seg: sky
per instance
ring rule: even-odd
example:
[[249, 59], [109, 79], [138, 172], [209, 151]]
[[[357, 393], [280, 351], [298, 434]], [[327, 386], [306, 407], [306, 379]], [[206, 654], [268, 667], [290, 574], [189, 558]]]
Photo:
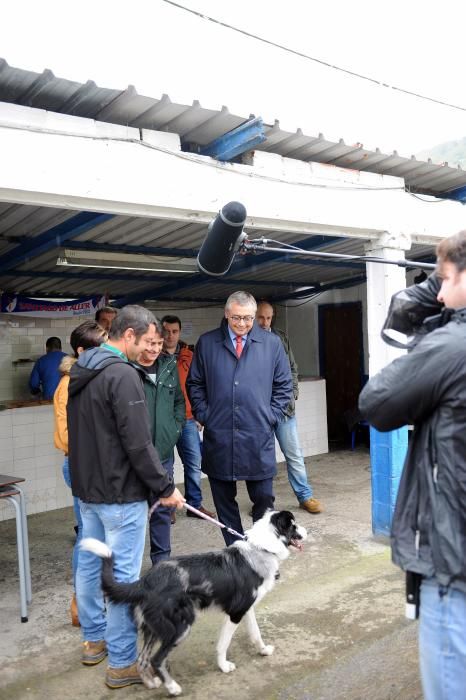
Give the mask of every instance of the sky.
[[84, 82], [90, 78], [103, 87], [125, 88], [133, 84], [139, 93], [159, 98], [166, 92], [174, 102], [189, 104], [198, 99], [203, 107], [218, 110], [225, 104], [232, 113], [246, 117], [253, 113], [272, 125], [277, 118], [282, 129], [293, 132], [300, 127], [306, 135], [317, 136], [320, 132], [329, 140], [343, 139], [347, 144], [362, 143], [367, 148], [408, 156], [443, 142], [466, 136], [466, 82], [462, 77], [466, 7], [462, 0], [352, 0], [266, 0], [179, 0], [180, 4], [318, 59], [395, 86], [463, 107], [463, 110], [442, 106], [361, 80], [245, 36], [157, 0], [81, 0], [73, 3], [62, 0], [18, 0], [3, 5], [0, 32], [0, 56], [12, 66], [40, 72], [48, 67], [59, 77]]

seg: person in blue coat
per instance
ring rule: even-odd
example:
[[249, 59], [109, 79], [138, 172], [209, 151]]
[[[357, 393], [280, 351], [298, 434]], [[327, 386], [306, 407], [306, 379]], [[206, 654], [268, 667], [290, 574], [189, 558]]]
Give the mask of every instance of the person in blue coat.
[[[253, 296], [240, 290], [230, 295], [225, 306], [225, 316], [219, 328], [201, 335], [195, 349], [186, 384], [194, 418], [204, 426], [202, 469], [208, 476], [216, 510], [220, 521], [243, 535], [241, 517], [236, 499], [237, 481], [245, 481], [252, 504], [253, 521], [259, 520], [268, 508], [273, 508], [274, 501], [273, 484], [276, 468], [274, 427], [283, 419], [293, 391], [290, 366], [279, 337], [263, 330], [255, 322], [257, 305]], [[222, 529], [226, 545], [232, 544], [238, 538]]]
[[66, 355], [62, 350], [61, 340], [57, 337], [49, 337], [46, 342], [46, 354], [40, 357], [35, 363], [29, 379], [29, 384], [30, 390], [33, 395], [41, 394], [42, 399], [47, 400], [53, 400], [53, 396], [61, 378], [61, 374], [59, 370], [61, 362]]

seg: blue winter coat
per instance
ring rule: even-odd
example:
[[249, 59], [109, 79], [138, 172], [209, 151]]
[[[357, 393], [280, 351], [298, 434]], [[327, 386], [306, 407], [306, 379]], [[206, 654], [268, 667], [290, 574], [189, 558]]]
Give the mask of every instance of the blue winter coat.
[[283, 417], [292, 396], [292, 381], [289, 363], [280, 338], [276, 335], [263, 330], [255, 323], [249, 334], [241, 355], [238, 359], [224, 318], [220, 327], [201, 336], [196, 346], [186, 385], [194, 416], [204, 427], [202, 470], [211, 477], [222, 480], [259, 480], [272, 477], [276, 474], [274, 427]]

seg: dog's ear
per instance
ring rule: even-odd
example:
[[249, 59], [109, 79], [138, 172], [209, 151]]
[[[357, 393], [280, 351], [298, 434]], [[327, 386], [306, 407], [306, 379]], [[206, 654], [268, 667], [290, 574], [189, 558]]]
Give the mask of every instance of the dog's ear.
[[294, 523], [294, 518], [293, 514], [289, 511], [281, 511], [274, 513], [271, 517], [271, 522], [276, 528], [278, 533], [286, 535]]

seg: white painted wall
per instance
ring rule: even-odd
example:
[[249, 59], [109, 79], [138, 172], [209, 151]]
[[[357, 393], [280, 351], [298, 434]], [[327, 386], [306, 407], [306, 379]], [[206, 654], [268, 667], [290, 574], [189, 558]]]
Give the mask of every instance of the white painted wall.
[[[0, 412], [0, 472], [12, 476], [21, 476], [26, 480], [24, 485], [19, 484], [25, 490], [28, 514], [51, 510], [72, 505], [71, 493], [64, 481], [62, 473], [63, 455], [53, 444], [53, 405], [44, 405], [25, 408], [10, 409]], [[2, 500], [0, 502], [0, 520], [14, 518], [13, 508]]]
[[300, 376], [319, 376], [319, 364], [318, 309], [319, 305], [355, 302], [362, 302], [362, 319], [363, 327], [364, 363], [367, 372], [368, 361], [367, 344], [367, 304], [366, 285], [362, 284], [348, 289], [337, 289], [325, 292], [309, 302], [277, 307], [277, 327], [286, 331], [289, 336], [298, 366]]
[[0, 314], [0, 402], [6, 400], [29, 400], [33, 399], [29, 391], [28, 384], [29, 377], [33, 367], [33, 362], [14, 366], [13, 361], [21, 359], [29, 359], [36, 360], [45, 353], [45, 343], [48, 337], [56, 336], [61, 339], [63, 352], [71, 353], [69, 339], [71, 331], [85, 319], [85, 317], [76, 317], [67, 319], [27, 318], [12, 314]]
[[[28, 514], [72, 506], [71, 490], [65, 485], [62, 474], [63, 454], [53, 446], [54, 417], [52, 404], [12, 409], [0, 412], [0, 473], [22, 477], [26, 480], [23, 486], [26, 494]], [[325, 381], [310, 381], [301, 383], [297, 412], [298, 429], [304, 457], [328, 452], [325, 393]], [[0, 499], [0, 520], [14, 518], [14, 510], [5, 502]], [[183, 483], [183, 472], [181, 463], [175, 449], [175, 482]], [[277, 445], [276, 450], [278, 462], [284, 460]], [[209, 488], [206, 482], [203, 488]]]
[[[63, 480], [62, 472], [63, 454], [53, 446], [53, 407], [49, 405], [11, 409], [0, 412], [0, 471], [7, 474], [23, 476], [26, 480], [25, 489], [29, 514], [73, 505], [71, 495]], [[12, 358], [42, 354], [46, 338], [50, 335], [58, 335], [62, 340], [64, 350], [69, 351], [69, 335], [72, 329], [81, 322], [84, 318], [56, 319], [21, 318], [13, 315], [2, 315], [0, 346], [1, 367], [4, 380], [2, 399], [30, 399], [27, 383], [32, 364], [15, 371], [11, 364]], [[308, 381], [301, 384], [297, 411], [298, 429], [304, 457], [328, 452], [326, 417], [325, 381]], [[187, 308], [186, 304], [159, 305], [154, 303], [151, 308], [159, 318], [168, 313], [179, 315], [183, 324], [182, 338], [189, 343], [195, 343], [200, 334], [219, 325], [223, 312], [223, 307]], [[7, 504], [0, 501], [0, 520], [13, 518], [13, 510]], [[182, 465], [175, 450], [175, 480], [180, 484], [183, 480]], [[277, 461], [284, 460], [276, 444]]]
[[302, 162], [269, 153], [256, 152], [252, 165], [221, 163], [210, 158], [179, 152], [179, 142], [170, 135], [144, 131], [141, 138], [139, 130], [0, 102], [0, 151], [2, 155], [2, 167], [0, 171], [0, 201], [200, 222], [208, 222], [225, 202], [235, 199], [244, 203], [248, 212], [248, 227], [276, 231], [337, 234], [353, 237], [372, 238], [385, 231], [410, 235], [414, 240], [427, 242], [462, 229], [464, 217], [460, 203], [446, 202], [439, 208], [406, 194], [402, 178], [341, 169], [334, 166]]

